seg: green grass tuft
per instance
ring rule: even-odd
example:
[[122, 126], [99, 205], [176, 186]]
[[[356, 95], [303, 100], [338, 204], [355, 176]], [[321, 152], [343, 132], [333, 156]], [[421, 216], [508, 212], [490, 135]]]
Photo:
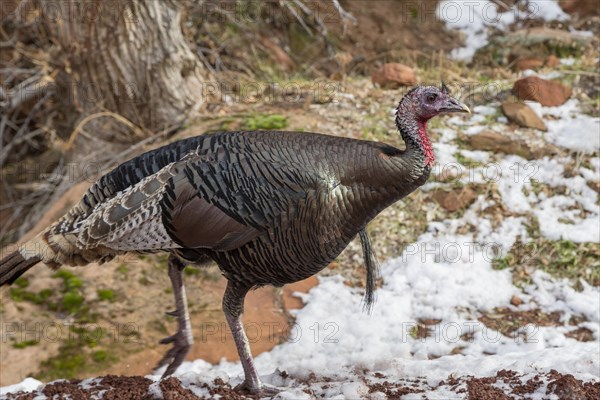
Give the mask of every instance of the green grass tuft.
[[79, 311], [85, 299], [80, 293], [74, 292], [66, 292], [62, 300], [62, 310], [70, 314], [73, 314]]
[[96, 362], [102, 362], [107, 360], [109, 356], [106, 350], [100, 350], [98, 351], [92, 352], [91, 355], [92, 360]]
[[246, 119], [243, 124], [244, 128], [250, 130], [276, 130], [285, 128], [288, 124], [286, 116], [274, 114], [276, 115], [254, 115]]
[[[551, 241], [543, 238], [539, 238], [527, 243], [517, 242], [506, 256], [492, 260], [492, 267], [499, 270], [511, 269], [515, 283], [519, 286], [529, 283], [529, 276], [522, 271], [527, 266], [542, 270], [557, 278], [565, 278], [571, 280], [577, 289], [581, 289], [580, 278], [594, 286], [600, 286], [600, 246], [596, 243], [576, 243], [566, 240]], [[533, 230], [537, 229], [534, 225]]]
[[113, 302], [115, 298], [114, 291], [111, 289], [98, 289], [97, 292], [98, 298], [102, 301], [108, 301], [112, 303]]
[[16, 281], [15, 279], [14, 286], [23, 289], [29, 286], [29, 281], [27, 278], [23, 277], [19, 277]]
[[36, 340], [28, 340], [24, 341], [15, 343], [12, 344], [12, 347], [16, 349], [22, 349], [31, 346], [37, 345], [40, 342]]

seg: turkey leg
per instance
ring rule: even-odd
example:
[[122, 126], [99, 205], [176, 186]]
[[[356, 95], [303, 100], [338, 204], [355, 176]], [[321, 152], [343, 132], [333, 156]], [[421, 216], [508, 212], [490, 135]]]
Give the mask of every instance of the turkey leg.
[[266, 385], [261, 382], [254, 364], [253, 358], [251, 353], [248, 339], [243, 327], [242, 319], [244, 300], [248, 291], [248, 287], [239, 287], [229, 281], [223, 299], [223, 310], [233, 336], [244, 372], [245, 376], [244, 382], [237, 386], [234, 390], [245, 390], [253, 394], [266, 395], [275, 395], [281, 391], [273, 386]]
[[185, 288], [183, 284], [183, 271], [186, 266], [175, 254], [170, 254], [168, 261], [168, 273], [171, 281], [175, 299], [176, 306], [176, 310], [171, 312], [167, 312], [168, 315], [177, 317], [178, 321], [178, 330], [176, 334], [163, 339], [159, 342], [162, 344], [168, 344], [173, 343], [173, 346], [161, 360], [157, 365], [157, 369], [168, 363], [168, 366], [161, 378], [163, 378], [173, 374], [183, 361], [190, 349], [193, 342], [191, 327], [188, 310]]

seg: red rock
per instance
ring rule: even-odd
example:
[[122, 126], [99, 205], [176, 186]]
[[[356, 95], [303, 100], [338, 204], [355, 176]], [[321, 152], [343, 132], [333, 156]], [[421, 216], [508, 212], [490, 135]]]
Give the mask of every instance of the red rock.
[[515, 154], [527, 159], [532, 159], [536, 158], [536, 154], [532, 151], [525, 141], [520, 139], [512, 139], [494, 131], [485, 131], [468, 137], [468, 142], [470, 147], [475, 150], [481, 150], [499, 152], [507, 154]]
[[546, 60], [545, 65], [549, 67], [556, 67], [560, 65], [560, 59], [554, 55], [552, 54], [548, 56], [548, 57]]
[[543, 121], [530, 107], [523, 103], [515, 102], [504, 102], [501, 107], [504, 114], [508, 119], [522, 126], [527, 127], [534, 128], [539, 130], [546, 131], [547, 129]]
[[523, 303], [522, 299], [515, 295], [514, 294], [511, 298], [510, 303], [514, 306], [518, 306], [522, 304]]
[[462, 187], [462, 188], [449, 191], [442, 189], [438, 189], [434, 190], [431, 196], [433, 200], [446, 210], [452, 212], [463, 209], [472, 203], [477, 197], [477, 193], [472, 189], [468, 187]]
[[414, 86], [417, 82], [417, 78], [413, 69], [405, 65], [397, 63], [386, 63], [378, 70], [372, 73], [372, 82], [386, 88], [397, 88], [401, 86]]
[[513, 93], [517, 96], [519, 100], [530, 100], [538, 102], [544, 106], [558, 106], [563, 104], [572, 96], [572, 89], [557, 82], [547, 80], [534, 76], [530, 76], [516, 81], [513, 87]]
[[535, 70], [543, 66], [544, 64], [544, 60], [538, 57], [523, 57], [518, 60], [517, 60], [515, 64], [515, 68], [518, 70], [526, 70], [528, 69]]

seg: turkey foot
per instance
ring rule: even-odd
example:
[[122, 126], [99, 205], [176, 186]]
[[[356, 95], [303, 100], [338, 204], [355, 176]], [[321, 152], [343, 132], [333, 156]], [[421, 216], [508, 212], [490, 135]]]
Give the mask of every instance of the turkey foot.
[[169, 255], [169, 275], [172, 285], [177, 309], [175, 311], [167, 312], [167, 315], [176, 317], [178, 321], [178, 330], [176, 334], [165, 338], [160, 341], [160, 344], [173, 344], [173, 346], [158, 363], [155, 370], [167, 364], [169, 365], [161, 377], [164, 378], [174, 373], [184, 360], [193, 343], [186, 296], [182, 278], [182, 273], [185, 267], [181, 260], [174, 255]]
[[247, 392], [254, 395], [265, 396], [274, 396], [281, 392], [282, 390], [274, 386], [264, 384], [260, 382], [256, 383], [250, 381], [246, 379], [240, 384], [235, 387], [234, 390], [237, 391]]
[[167, 364], [169, 365], [162, 376], [162, 378], [166, 377], [174, 373], [175, 371], [184, 360], [191, 347], [191, 343], [187, 341], [185, 333], [179, 330], [176, 334], [165, 338], [160, 341], [160, 344], [168, 344], [173, 343], [173, 346], [158, 363], [155, 369], [157, 369]]

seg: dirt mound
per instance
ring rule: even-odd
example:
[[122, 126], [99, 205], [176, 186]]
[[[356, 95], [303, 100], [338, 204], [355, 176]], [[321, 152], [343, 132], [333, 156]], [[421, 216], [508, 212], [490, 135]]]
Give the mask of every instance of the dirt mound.
[[[258, 397], [234, 391], [229, 384], [218, 378], [210, 383], [185, 383], [174, 377], [155, 382], [148, 378], [138, 376], [126, 377], [109, 375], [88, 380], [73, 380], [50, 383], [33, 392], [8, 394], [7, 400], [29, 400], [41, 395], [53, 398], [56, 394], [60, 398], [87, 399], [97, 398], [110, 399], [150, 399], [154, 398], [175, 399], [211, 399], [216, 398], [239, 399], [257, 399]], [[527, 397], [534, 393], [546, 396], [554, 395], [561, 399], [585, 399], [600, 398], [600, 382], [584, 382], [569, 374], [562, 374], [554, 370], [525, 379], [519, 373], [509, 370], [499, 370], [495, 376], [479, 378], [469, 377], [456, 378], [451, 376], [445, 381], [440, 382], [437, 387], [445, 386], [461, 398], [486, 400], [511, 399], [517, 397]], [[422, 393], [428, 390], [436, 390], [432, 387], [428, 388], [419, 387], [415, 382], [404, 382], [398, 383], [387, 380], [376, 382], [365, 380], [366, 389], [371, 396], [383, 394], [389, 398], [395, 398], [411, 393]], [[313, 389], [332, 379], [320, 377], [311, 374], [309, 379], [297, 380], [295, 389], [311, 395], [316, 395]], [[385, 378], [381, 373], [374, 373], [375, 380]]]

